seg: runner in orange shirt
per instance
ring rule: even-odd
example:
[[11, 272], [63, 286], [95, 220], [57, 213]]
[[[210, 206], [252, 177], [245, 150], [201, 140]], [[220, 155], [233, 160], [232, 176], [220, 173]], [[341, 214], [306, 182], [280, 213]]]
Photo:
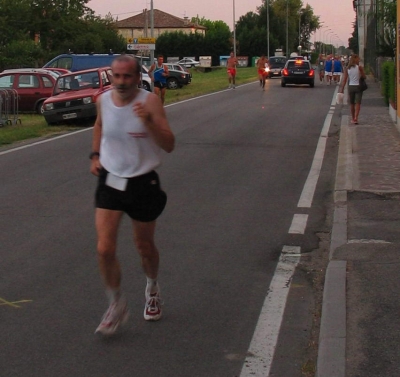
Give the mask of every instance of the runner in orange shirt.
[[235, 57], [233, 51], [232, 53], [231, 51], [230, 56], [227, 61], [227, 69], [229, 84], [229, 88], [231, 88], [235, 89], [236, 68], [237, 64], [237, 58]]
[[267, 77], [267, 73], [265, 69], [266, 68], [268, 64], [268, 59], [264, 56], [266, 55], [262, 55], [258, 60], [256, 65], [257, 65], [258, 72], [258, 76], [260, 83], [260, 87], [261, 85], [264, 91], [266, 78]]

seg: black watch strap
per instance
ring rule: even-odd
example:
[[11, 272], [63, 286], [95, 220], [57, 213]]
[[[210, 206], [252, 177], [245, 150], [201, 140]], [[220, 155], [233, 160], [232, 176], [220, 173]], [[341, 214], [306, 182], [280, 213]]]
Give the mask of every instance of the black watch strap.
[[91, 159], [95, 156], [100, 156], [100, 153], [98, 152], [91, 152], [89, 156], [90, 160]]

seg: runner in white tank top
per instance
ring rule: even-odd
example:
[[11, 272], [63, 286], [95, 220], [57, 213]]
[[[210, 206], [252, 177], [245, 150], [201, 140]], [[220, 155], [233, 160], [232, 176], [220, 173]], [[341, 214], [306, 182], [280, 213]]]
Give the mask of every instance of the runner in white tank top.
[[121, 270], [116, 254], [118, 229], [124, 212], [131, 218], [135, 244], [140, 256], [143, 269], [147, 279], [145, 294], [146, 305], [144, 311], [144, 319], [152, 321], [160, 320], [162, 314], [159, 284], [157, 280], [159, 264], [159, 254], [154, 241], [154, 236], [157, 217], [162, 213], [166, 203], [166, 194], [162, 191], [157, 173], [153, 170], [160, 165], [160, 151], [173, 152], [175, 139], [167, 120], [164, 108], [159, 98], [138, 88], [140, 80], [140, 66], [136, 59], [128, 55], [120, 55], [112, 62], [113, 89], [103, 94], [97, 102], [97, 116], [93, 131], [93, 136], [90, 172], [99, 177], [96, 192], [96, 207], [95, 220], [97, 235], [97, 249], [100, 272], [105, 283], [106, 292], [109, 299], [109, 307], [95, 332], [104, 335], [111, 335], [128, 320], [127, 301], [120, 289], [121, 279]]

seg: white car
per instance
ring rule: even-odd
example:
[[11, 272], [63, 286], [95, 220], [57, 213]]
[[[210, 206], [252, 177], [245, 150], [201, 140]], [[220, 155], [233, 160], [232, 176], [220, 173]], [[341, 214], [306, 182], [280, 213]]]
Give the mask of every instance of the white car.
[[200, 65], [200, 62], [197, 61], [191, 58], [184, 58], [182, 59], [175, 64], [178, 64], [188, 68], [194, 67]]
[[146, 66], [142, 65], [141, 76], [141, 87], [146, 90], [149, 91], [151, 91], [151, 79], [148, 74], [148, 69]]

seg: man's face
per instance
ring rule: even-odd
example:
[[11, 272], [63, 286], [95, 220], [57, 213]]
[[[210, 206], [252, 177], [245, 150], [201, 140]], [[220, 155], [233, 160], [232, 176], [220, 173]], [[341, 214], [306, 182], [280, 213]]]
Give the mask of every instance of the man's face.
[[231, 52], [230, 55], [231, 58], [235, 57], [234, 56], [233, 52]]
[[140, 79], [140, 75], [138, 75], [135, 69], [135, 64], [137, 64], [133, 61], [114, 61], [112, 65], [113, 81], [113, 85], [117, 92], [119, 96], [123, 99], [127, 98], [135, 91], [138, 86]]
[[163, 57], [158, 57], [158, 59], [157, 60], [159, 65], [163, 63]]

